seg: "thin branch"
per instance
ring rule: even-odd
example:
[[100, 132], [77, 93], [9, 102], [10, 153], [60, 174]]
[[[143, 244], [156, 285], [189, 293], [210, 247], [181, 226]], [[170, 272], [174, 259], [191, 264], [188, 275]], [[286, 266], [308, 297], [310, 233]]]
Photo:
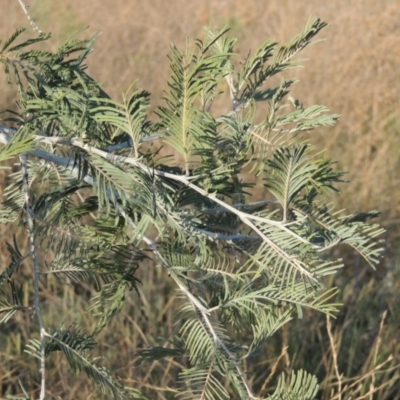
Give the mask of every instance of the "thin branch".
[[332, 328], [329, 315], [326, 315], [327, 327], [327, 331], [329, 338], [332, 353], [333, 361], [335, 372], [337, 378], [338, 386], [338, 400], [342, 400], [342, 374], [340, 374], [338, 365], [338, 361], [337, 357], [338, 353], [335, 345], [335, 341], [332, 334]]
[[[250, 214], [239, 210], [216, 197], [214, 193], [210, 193], [189, 181], [199, 178], [195, 176], [178, 175], [155, 169], [147, 166], [134, 158], [115, 155], [111, 155], [107, 152], [85, 143], [77, 139], [71, 139], [67, 139], [68, 143], [85, 151], [88, 153], [97, 155], [105, 159], [110, 160], [110, 156], [115, 161], [136, 166], [151, 175], [160, 176], [177, 181], [192, 189], [216, 203], [225, 209], [236, 215], [247, 225], [255, 231], [276, 250], [283, 251], [277, 246], [258, 229], [251, 220], [278, 227], [297, 239], [302, 243], [309, 245], [316, 249], [320, 249], [320, 246], [313, 245], [308, 241], [295, 233], [286, 226], [299, 223], [297, 220], [291, 223], [284, 223]], [[35, 139], [41, 142], [52, 144], [62, 143], [66, 143], [66, 138], [60, 137], [49, 137], [36, 135]], [[45, 151], [37, 149], [31, 154], [38, 156], [41, 154], [42, 158], [48, 158]], [[69, 160], [61, 160], [62, 157], [51, 155], [54, 160], [58, 159], [65, 166], [69, 166]], [[302, 271], [308, 275], [310, 279], [315, 280], [309, 272], [306, 273], [304, 269], [298, 265], [298, 269]], [[1, 135], [0, 142], [4, 136], [7, 140], [7, 135]], [[291, 256], [288, 255], [284, 257], [291, 260]]]
[[40, 34], [44, 34], [44, 33], [37, 25], [33, 20], [28, 11], [29, 6], [26, 5], [23, 0], [18, 0], [28, 20], [34, 31], [38, 32]]
[[45, 398], [45, 332], [43, 320], [41, 312], [39, 299], [40, 269], [38, 259], [36, 252], [34, 234], [34, 221], [31, 203], [29, 180], [27, 162], [27, 156], [25, 153], [20, 155], [20, 161], [23, 174], [23, 183], [25, 198], [26, 215], [28, 224], [28, 230], [30, 246], [30, 254], [32, 258], [34, 273], [34, 308], [38, 323], [40, 332], [40, 372], [41, 376], [40, 395], [40, 400], [44, 400]]

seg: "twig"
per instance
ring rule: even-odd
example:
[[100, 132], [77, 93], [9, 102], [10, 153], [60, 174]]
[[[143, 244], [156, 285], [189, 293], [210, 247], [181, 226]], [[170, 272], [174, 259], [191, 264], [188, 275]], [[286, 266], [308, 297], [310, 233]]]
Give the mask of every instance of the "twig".
[[[382, 367], [394, 359], [393, 355], [390, 355], [386, 360], [377, 366], [367, 373], [361, 376], [353, 378], [344, 379], [342, 383], [353, 382], [349, 385], [344, 386], [342, 394], [348, 392], [352, 389], [356, 388], [356, 387], [361, 385], [367, 379], [372, 376], [377, 372], [384, 372], [388, 373], [395, 370], [397, 371], [400, 366], [399, 364], [395, 365], [384, 370], [382, 370]], [[378, 387], [374, 389], [374, 392], [388, 385], [392, 381], [390, 380], [385, 382]], [[368, 393], [362, 397], [358, 397], [354, 400], [358, 400], [366, 398], [370, 394]], [[339, 400], [339, 393], [330, 399], [333, 400]]]
[[288, 348], [288, 346], [283, 346], [282, 349], [281, 353], [279, 356], [275, 361], [272, 367], [270, 368], [271, 370], [267, 378], [264, 382], [259, 392], [261, 397], [261, 395], [265, 390], [266, 390], [267, 386], [275, 374], [276, 371], [280, 361], [283, 357], [286, 357]]
[[[387, 310], [385, 310], [381, 319], [381, 320], [377, 337], [373, 356], [373, 363], [376, 364], [378, 353], [382, 339], [382, 334], [385, 318], [386, 320]], [[376, 388], [375, 387], [376, 377], [375, 373], [373, 373], [371, 379], [370, 388], [368, 394], [370, 394], [370, 399], [372, 400], [373, 394]]]
[[40, 269], [35, 247], [34, 230], [34, 221], [31, 201], [28, 172], [27, 161], [27, 155], [24, 153], [19, 156], [23, 175], [23, 183], [25, 199], [25, 204], [28, 226], [28, 230], [30, 246], [30, 253], [33, 261], [34, 277], [34, 308], [38, 323], [40, 332], [40, 372], [41, 376], [40, 395], [40, 400], [45, 400], [45, 330], [40, 308], [39, 297]]
[[337, 355], [337, 351], [335, 346], [335, 342], [331, 330], [332, 328], [329, 315], [326, 315], [327, 327], [327, 332], [329, 337], [333, 360], [335, 372], [337, 378], [338, 384], [338, 400], [342, 400], [342, 374], [340, 374], [338, 364]]
[[23, 0], [18, 0], [28, 20], [34, 31], [38, 32], [40, 34], [44, 34], [44, 33], [37, 25], [33, 20], [28, 11], [29, 6], [26, 5]]

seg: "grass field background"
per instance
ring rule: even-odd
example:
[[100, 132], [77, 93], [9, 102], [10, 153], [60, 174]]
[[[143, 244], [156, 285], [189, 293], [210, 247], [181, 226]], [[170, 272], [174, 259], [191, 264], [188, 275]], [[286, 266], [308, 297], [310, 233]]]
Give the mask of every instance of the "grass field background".
[[[239, 38], [237, 50], [244, 56], [268, 38], [284, 42], [300, 31], [312, 16], [317, 16], [332, 25], [319, 35], [327, 40], [311, 47], [301, 54], [304, 67], [290, 73], [300, 79], [293, 92], [305, 105], [325, 104], [332, 112], [342, 114], [336, 127], [312, 133], [310, 139], [317, 149], [338, 162], [338, 168], [347, 171], [351, 184], [343, 185], [337, 199], [338, 207], [352, 211], [376, 209], [381, 211], [380, 222], [387, 229], [385, 258], [376, 272], [371, 271], [351, 254], [346, 254], [346, 268], [328, 284], [340, 286], [339, 301], [344, 303], [343, 309], [332, 325], [330, 338], [325, 318], [311, 313], [283, 330], [266, 347], [265, 351], [247, 370], [260, 390], [279, 357], [275, 372], [303, 367], [319, 376], [322, 386], [320, 399], [332, 399], [331, 389], [337, 382], [334, 372], [334, 354], [338, 355], [338, 366], [343, 376], [343, 385], [356, 382], [352, 399], [400, 399], [400, 372], [396, 367], [400, 362], [400, 267], [398, 248], [400, 237], [400, 121], [399, 106], [400, 80], [400, 0], [350, 0], [322, 1], [316, 0], [226, 1], [96, 0], [30, 0], [30, 13], [42, 30], [55, 33], [49, 45], [55, 48], [74, 32], [87, 27], [80, 35], [85, 36], [101, 32], [88, 63], [89, 73], [104, 84], [104, 89], [116, 100], [134, 79], [137, 85], [151, 92], [153, 100], [151, 111], [160, 103], [168, 75], [168, 46], [172, 42], [182, 45], [187, 37], [203, 37], [203, 28], [211, 19], [218, 26], [230, 25], [232, 34]], [[173, 329], [176, 293], [162, 270], [149, 268], [143, 278], [141, 302], [132, 293], [123, 312], [99, 338], [100, 345], [97, 354], [105, 357], [104, 364], [125, 383], [144, 389], [155, 399], [172, 399], [178, 366], [173, 362], [156, 362], [143, 369], [135, 368], [136, 351], [150, 344], [149, 339], [166, 336], [169, 329]], [[18, 392], [16, 384], [19, 378], [33, 391], [32, 381], [38, 374], [37, 368], [22, 351], [35, 326], [32, 320], [19, 315], [9, 325], [0, 327], [0, 396]], [[89, 328], [96, 323], [84, 312], [92, 289], [84, 287], [67, 287], [61, 292], [50, 282], [42, 291], [48, 305], [47, 322], [53, 324], [78, 317], [83, 325]], [[74, 377], [61, 359], [53, 359], [49, 374], [50, 399], [98, 399], [103, 398], [83, 376]], [[20, 26], [31, 29], [17, 0], [4, 4], [0, 16], [0, 36], [7, 37]], [[13, 108], [15, 92], [0, 78], [0, 108]], [[1, 271], [6, 265], [5, 242], [12, 240], [5, 228], [0, 226]], [[373, 370], [391, 355], [391, 359], [378, 370]], [[0, 176], [4, 187], [5, 171]], [[221, 104], [221, 114], [226, 111]]]

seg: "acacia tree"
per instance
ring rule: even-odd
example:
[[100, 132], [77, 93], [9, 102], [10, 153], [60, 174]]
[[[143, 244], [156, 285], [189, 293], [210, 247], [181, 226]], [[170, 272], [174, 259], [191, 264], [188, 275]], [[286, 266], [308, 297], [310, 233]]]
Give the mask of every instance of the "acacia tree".
[[[271, 390], [254, 394], [243, 367], [245, 360], [251, 358], [278, 329], [308, 308], [331, 315], [338, 309], [332, 300], [337, 291], [324, 289], [323, 278], [342, 268], [342, 262], [330, 250], [344, 243], [356, 250], [374, 268], [382, 252], [377, 237], [383, 230], [368, 221], [378, 213], [365, 212], [348, 215], [337, 213], [327, 199], [344, 174], [335, 171], [331, 160], [318, 158], [300, 134], [334, 124], [338, 117], [319, 104], [307, 107], [289, 94], [295, 80], [282, 78], [279, 83], [272, 78], [297, 64], [292, 58], [311, 43], [326, 24], [317, 18], [284, 46], [269, 40], [242, 60], [234, 51], [236, 40], [228, 37], [228, 30], [206, 29], [206, 38], [180, 49], [172, 44], [169, 58], [171, 71], [163, 106], [149, 117], [150, 93], [130, 87], [119, 102], [110, 98], [96, 81], [85, 72], [85, 62], [95, 38], [86, 40], [70, 39], [55, 52], [39, 50], [34, 47], [51, 37], [46, 34], [21, 42], [19, 29], [2, 44], [0, 57], [9, 83], [17, 88], [19, 110], [8, 116], [0, 129], [1, 162], [18, 156], [19, 166], [5, 189], [0, 218], [2, 225], [18, 221], [27, 231], [30, 251], [22, 255], [17, 239], [7, 245], [12, 262], [0, 275], [0, 322], [5, 325], [17, 312], [29, 312], [36, 317], [39, 335], [25, 347], [40, 363], [40, 400], [46, 397], [46, 361], [56, 350], [64, 353], [73, 371], [83, 371], [113, 398], [145, 398], [144, 394], [113, 379], [107, 370], [89, 357], [97, 335], [121, 309], [127, 292], [141, 284], [136, 274], [148, 257], [167, 270], [172, 283], [182, 296], [182, 304], [176, 312], [178, 330], [171, 333], [169, 347], [152, 347], [139, 352], [144, 361], [170, 357], [181, 359], [183, 367], [176, 384], [180, 399], [314, 399], [318, 389], [317, 378], [301, 370], [288, 377], [283, 376]], [[50, 273], [68, 280], [97, 281], [100, 288], [89, 311], [103, 311], [92, 333], [76, 326], [44, 326], [40, 283]], [[23, 293], [14, 282], [22, 263], [32, 265], [32, 304], [23, 304]], [[226, 114], [216, 115], [212, 107], [217, 98], [226, 99]], [[263, 201], [252, 200], [254, 181], [265, 194]]]

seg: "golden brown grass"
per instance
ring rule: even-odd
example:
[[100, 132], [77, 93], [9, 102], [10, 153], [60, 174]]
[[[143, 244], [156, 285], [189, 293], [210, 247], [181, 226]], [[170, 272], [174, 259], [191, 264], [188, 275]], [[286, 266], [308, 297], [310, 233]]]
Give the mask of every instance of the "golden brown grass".
[[[351, 210], [377, 209], [383, 212], [381, 221], [389, 230], [388, 255], [391, 246], [395, 249], [400, 225], [399, 129], [400, 57], [400, 0], [273, 1], [247, 0], [201, 1], [175, 0], [170, 2], [159, 0], [70, 0], [66, 1], [30, 0], [31, 14], [42, 30], [55, 32], [54, 47], [76, 30], [90, 25], [84, 35], [101, 32], [89, 61], [89, 74], [104, 83], [105, 90], [117, 99], [133, 79], [153, 94], [153, 110], [160, 102], [168, 74], [168, 43], [183, 43], [185, 36], [197, 37], [202, 35], [202, 28], [212, 18], [216, 25], [228, 24], [240, 40], [238, 48], [243, 55], [269, 37], [283, 42], [298, 32], [311, 16], [319, 16], [332, 26], [322, 34], [327, 40], [308, 49], [303, 55], [310, 59], [294, 75], [301, 79], [293, 93], [307, 105], [321, 103], [343, 116], [336, 127], [310, 136], [317, 149], [326, 149], [326, 154], [339, 162], [339, 168], [348, 171], [352, 184], [342, 188], [342, 194], [337, 200], [339, 205]], [[329, 399], [332, 393], [339, 399], [338, 381], [343, 389], [356, 382], [352, 394], [354, 399], [395, 399], [400, 390], [398, 373], [393, 372], [394, 366], [400, 362], [399, 330], [399, 263], [390, 258], [386, 275], [372, 276], [355, 263], [350, 274], [339, 277], [336, 282], [341, 288], [339, 299], [345, 305], [333, 327], [327, 331], [324, 317], [309, 315], [276, 337], [248, 370], [256, 387], [262, 388], [271, 371], [289, 370], [303, 366], [323, 379], [326, 372], [333, 378], [324, 380], [320, 399]], [[98, 339], [101, 344], [97, 353], [105, 357], [104, 363], [127, 384], [146, 389], [153, 399], [171, 399], [178, 365], [171, 362], [156, 362], [143, 369], [134, 368], [136, 350], [147, 346], [152, 338], [164, 336], [173, 329], [176, 292], [164, 282], [169, 279], [162, 270], [148, 269], [145, 274], [140, 303], [133, 295], [128, 298], [126, 309]], [[33, 391], [32, 380], [38, 376], [31, 359], [22, 353], [23, 346], [35, 330], [31, 320], [20, 315], [0, 331], [0, 395], [20, 392], [16, 385], [18, 378]], [[82, 297], [76, 297], [76, 291], [84, 292], [84, 287], [68, 287], [56, 297], [50, 283], [43, 295], [44, 306], [48, 307], [47, 322], [55, 325], [64, 320], [67, 326], [77, 315], [85, 328], [93, 327], [94, 321], [84, 313], [87, 304]], [[102, 399], [83, 376], [73, 377], [61, 357], [52, 361], [49, 374], [50, 399]], [[1, 35], [6, 37], [21, 25], [31, 29], [16, 0], [4, 4], [0, 16]], [[14, 94], [3, 79], [0, 83], [2, 108], [11, 107]], [[5, 240], [10, 240], [2, 227], [0, 249], [3, 254]], [[387, 310], [386, 324], [380, 324], [382, 313]], [[392, 353], [393, 359], [376, 370]], [[274, 363], [281, 353], [281, 362]]]

